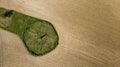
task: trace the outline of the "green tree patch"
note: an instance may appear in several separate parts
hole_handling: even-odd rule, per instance
[[[9,10],[2,8],[0,8],[0,28],[5,29],[3,30],[7,30],[13,33],[14,33],[20,37],[30,53],[34,55],[38,55],[37,56],[46,54],[52,51],[52,50],[56,48],[59,42],[59,37],[53,25],[49,22],[45,20],[39,19],[25,15],[20,13],[13,10]]]

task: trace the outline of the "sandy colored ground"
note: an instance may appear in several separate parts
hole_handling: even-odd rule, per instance
[[[60,37],[60,43],[58,47],[55,50],[48,54],[44,56],[39,57],[35,57],[29,54],[21,40],[16,35],[6,31],[0,29],[0,67],[120,67],[120,10],[119,5],[120,7],[120,1],[118,0],[0,0],[0,7],[3,7],[16,10],[16,11],[29,15],[36,17],[45,19],[49,21],[54,25],[58,32]]]

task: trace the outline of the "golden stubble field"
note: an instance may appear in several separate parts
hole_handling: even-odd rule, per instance
[[[43,0],[0,0],[0,7],[2,7],[15,10],[24,14],[26,14],[35,17],[44,19],[49,21],[52,22],[58,33],[60,38],[60,42],[58,47],[55,50],[44,56],[40,56],[36,57],[31,55],[27,50],[22,42],[18,36],[7,31],[0,29],[0,67],[119,67],[120,65],[120,19],[119,21],[120,15],[120,10],[119,5],[120,7],[120,1],[116,0],[66,0],[47,0],[49,1]]]

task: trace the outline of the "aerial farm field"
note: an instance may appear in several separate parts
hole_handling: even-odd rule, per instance
[[[116,0],[0,0],[0,67],[120,67],[120,11],[119,7],[120,5],[120,1]]]

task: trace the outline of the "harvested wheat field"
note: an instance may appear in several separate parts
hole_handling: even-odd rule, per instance
[[[37,18],[42,19],[49,21],[53,25],[57,32],[59,37],[59,43],[57,47],[52,51],[44,55],[40,56],[35,56],[29,53],[20,37],[17,35],[1,28],[0,29],[0,67],[120,67],[120,16],[120,11],[119,7],[120,5],[120,1],[116,0],[59,0],[47,0],[49,1],[43,0],[0,0],[0,8],[3,8],[13,10],[26,15]]]

